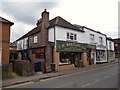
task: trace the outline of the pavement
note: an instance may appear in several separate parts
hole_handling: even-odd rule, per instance
[[[87,67],[79,67],[75,69],[71,70],[57,72],[47,73],[38,72],[34,74],[36,75],[30,76],[18,76],[14,78],[10,79],[3,80],[2,83],[1,87],[3,88],[9,86],[20,84],[27,83],[32,81],[36,82],[41,80],[55,77],[59,77],[60,76],[69,74],[78,72],[87,70],[99,67],[104,66],[111,64],[118,63],[118,60],[114,60],[114,61],[108,63],[98,64],[90,65]]]

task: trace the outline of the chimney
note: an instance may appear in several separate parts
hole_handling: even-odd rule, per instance
[[[41,18],[38,20],[37,21],[36,25],[39,26],[40,26],[42,22],[42,18]]]
[[[46,11],[46,9],[42,12],[41,17],[42,15],[42,27],[45,28],[49,27],[49,12]]]

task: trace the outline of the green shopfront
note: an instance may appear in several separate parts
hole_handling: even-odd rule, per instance
[[[87,59],[88,53],[87,55],[87,51],[90,47],[90,49],[94,47],[91,45],[86,44],[84,43],[72,42],[60,41],[56,41],[56,52],[59,52],[59,65],[65,65],[72,64],[76,67],[82,66],[86,63],[89,64],[88,60]],[[82,64],[80,64],[81,61]],[[76,63],[77,62],[79,63]]]

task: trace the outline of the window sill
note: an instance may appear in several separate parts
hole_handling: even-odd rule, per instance
[[[59,66],[70,65],[72,64],[69,63],[59,63]]]
[[[77,42],[77,40],[67,40],[65,41],[72,42]]]

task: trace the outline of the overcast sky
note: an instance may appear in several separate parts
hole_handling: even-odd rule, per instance
[[[36,27],[36,22],[40,17],[41,19],[41,12],[46,8],[49,13],[50,11],[50,16],[49,18],[51,19],[57,16],[60,16],[69,22],[73,24],[77,24],[80,25],[85,26],[94,30],[99,31],[105,34],[109,37],[116,38],[118,37],[118,1],[120,0],[18,0],[2,0],[2,2],[0,6],[1,10],[0,11],[1,16],[13,22],[14,22],[14,24],[11,28],[11,42],[15,41],[16,40],[20,37],[25,34],[29,31]]]

